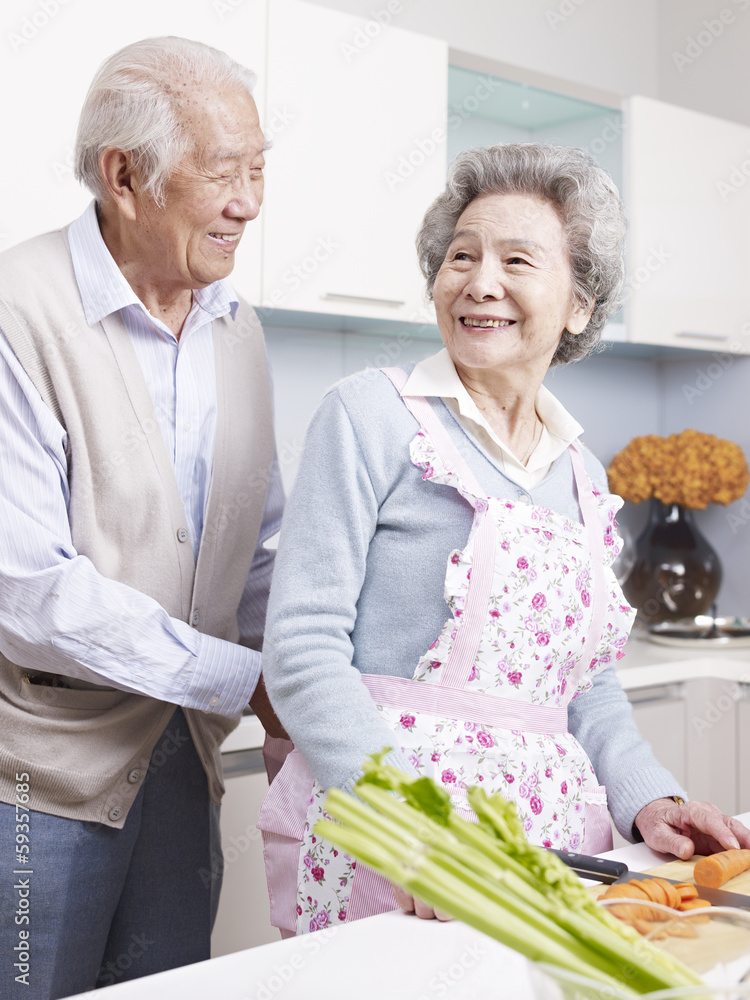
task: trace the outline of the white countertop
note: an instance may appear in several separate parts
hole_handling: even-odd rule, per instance
[[[109,988],[108,1000],[306,1000],[353,1000],[433,1000],[443,995],[453,1000],[473,1000],[480,995],[499,1000],[528,1000],[532,996],[524,958],[460,922],[439,923],[396,912],[334,927],[298,938],[292,938]],[[626,862],[632,870],[641,871],[672,859],[638,843],[609,853],[603,856]],[[748,825],[750,812],[738,817]]]

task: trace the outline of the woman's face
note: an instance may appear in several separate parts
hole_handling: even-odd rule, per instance
[[[475,198],[460,216],[444,261],[438,273],[433,290],[437,319],[443,341],[457,367],[469,370],[503,369],[533,372],[546,371],[566,326],[572,335],[582,333],[592,312],[573,303],[570,268],[562,224],[552,205],[545,200],[521,194],[490,194]]]

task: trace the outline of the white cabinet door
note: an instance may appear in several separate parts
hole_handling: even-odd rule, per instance
[[[447,47],[444,42],[297,0],[275,0],[270,4],[266,120],[274,145],[267,158],[264,233],[263,306],[383,319],[435,321],[424,306],[423,281],[417,267],[414,238],[426,208],[444,186],[446,168],[447,78]]]
[[[658,761],[673,774],[680,785],[684,787],[687,777],[686,708],[686,702],[680,687],[664,687],[640,689],[628,692],[628,697],[631,702],[635,721],[643,738],[649,742]]]
[[[750,811],[750,686],[745,682],[742,686],[742,696],[737,702],[737,729],[736,733],[737,745],[737,800],[736,804],[738,813]]]
[[[262,837],[256,826],[261,805],[268,786],[265,772],[226,777],[226,791],[221,810],[222,845],[224,857],[224,872],[218,913],[212,936],[211,953],[213,958],[260,945],[280,940],[279,931],[270,924],[269,902],[262,850]]]
[[[697,348],[736,353],[750,353],[750,128],[643,97],[633,97],[626,104],[626,194],[629,218],[628,281],[626,291],[626,320],[631,341]]]

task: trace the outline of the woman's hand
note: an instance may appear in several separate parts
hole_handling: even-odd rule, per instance
[[[695,854],[708,855],[724,850],[741,848],[750,849],[750,830],[737,820],[723,814],[714,804],[698,801],[680,804],[669,798],[662,798],[653,801],[641,809],[635,820],[635,824],[647,845],[657,852],[672,854],[685,861]]]
[[[452,918],[448,915],[436,910],[424,903],[415,899],[398,886],[392,885],[393,891],[397,902],[399,906],[403,911],[408,913],[415,912],[417,916],[423,919],[437,919],[443,921],[450,921]]]

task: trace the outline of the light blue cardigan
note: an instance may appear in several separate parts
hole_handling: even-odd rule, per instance
[[[448,553],[465,545],[472,522],[473,509],[450,487],[424,482],[409,456],[409,443],[419,429],[388,378],[375,369],[345,379],[326,394],[309,427],[300,468],[285,511],[269,604],[263,654],[263,672],[271,700],[280,719],[322,787],[346,787],[359,775],[365,755],[393,744],[393,732],[382,722],[359,673],[411,676],[420,656],[432,644],[450,614],[442,594]],[[569,727],[589,755],[599,781],[607,787],[610,809],[618,831],[630,840],[635,816],[648,801],[670,795],[688,796],[657,760],[640,736],[612,665],[597,675],[592,689],[570,703]],[[514,500],[523,497],[575,520],[581,521],[568,451],[558,458],[543,481],[527,492],[503,473],[439,398],[430,400],[487,494]],[[605,491],[607,478],[600,463],[584,448],[587,473]]]

